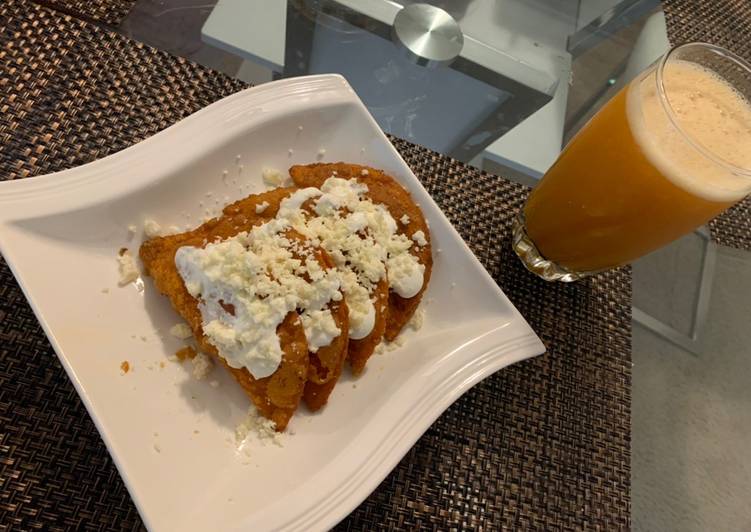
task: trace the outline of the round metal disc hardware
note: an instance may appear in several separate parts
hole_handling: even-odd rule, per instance
[[[403,8],[396,15],[392,29],[392,40],[406,51],[409,58],[418,64],[423,66],[434,67],[451,63],[460,53],[465,42],[459,25],[454,18],[442,9],[425,3],[416,3]]]

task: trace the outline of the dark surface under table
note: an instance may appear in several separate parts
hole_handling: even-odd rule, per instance
[[[630,398],[631,278],[626,268],[573,284],[546,284],[525,271],[513,255],[509,244],[511,220],[529,190],[500,176],[487,174],[403,140],[391,140],[480,260],[548,346],[547,354],[498,372],[470,390],[435,422],[381,485],[339,527],[343,529],[412,529],[416,527],[476,529],[629,529],[630,518]],[[0,179],[19,179],[76,166],[129,146],[218,99],[244,88],[238,82],[26,0],[9,0],[0,6],[0,109]],[[0,527],[27,529],[138,529],[142,524],[105,447],[5,263],[0,258]]]

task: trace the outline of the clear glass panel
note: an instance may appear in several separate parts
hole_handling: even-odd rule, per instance
[[[561,149],[566,131],[571,131],[597,102],[591,96],[601,94],[623,59],[611,53],[597,63],[604,76],[578,79],[574,69],[592,69],[574,54],[613,42],[619,31],[642,24],[646,13],[658,0],[434,0],[426,2],[444,10],[457,21],[465,41],[460,54],[450,65],[420,66],[391,35],[394,18],[403,7],[418,3],[413,0],[272,0],[249,2],[245,0],[141,0],[118,30],[128,36],[255,84],[283,77],[336,71],[347,78],[385,131],[478,166],[497,169],[498,164],[524,181],[539,177]],[[612,15],[604,25],[598,17],[616,8],[615,24]],[[628,52],[632,43],[626,39],[619,46]],[[532,117],[532,123],[516,128]]]

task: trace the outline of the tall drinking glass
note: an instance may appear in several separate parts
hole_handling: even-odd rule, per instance
[[[703,224],[746,196],[751,190],[751,65],[727,50],[704,43],[691,43],[674,48],[624,88],[595,115],[570,142],[530,195],[514,224],[513,247],[528,269],[546,280],[572,281],[593,273],[625,264],[660,247]]]

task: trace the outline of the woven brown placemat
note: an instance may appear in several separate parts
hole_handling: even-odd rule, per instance
[[[105,24],[111,26],[118,26],[136,3],[138,0],[32,0],[36,3],[44,7],[48,7],[65,14],[87,21]]]
[[[715,0],[710,2],[693,0],[663,0],[667,31],[670,42],[674,45],[694,41],[704,41],[724,47],[734,52],[746,60],[751,62],[751,0]],[[714,240],[721,244],[741,249],[751,250],[751,198],[747,198],[709,223],[710,230]]]
[[[383,526],[410,530],[423,527],[444,529],[579,530],[585,529],[626,530],[630,528],[630,427],[631,279],[629,270],[613,271],[577,284],[547,284],[525,271],[511,249],[509,224],[528,194],[526,187],[478,170],[402,140],[391,140],[486,268],[549,348],[545,355],[500,371],[471,389],[434,424],[379,488],[339,528],[371,531]]]
[[[2,67],[0,83],[0,179],[13,179],[43,174],[89,162],[142,140],[222,97],[244,88],[244,83],[195,66],[191,63],[125,38],[121,38],[81,21],[66,17],[28,2],[12,1],[0,6],[0,63]],[[81,106],[80,101],[88,101],[89,105]]]
[[[489,271],[548,345],[548,354],[506,369],[477,385],[441,416],[376,491],[339,526],[343,529],[479,528],[489,530],[504,526],[515,529],[627,529],[629,525],[630,435],[630,272],[621,269],[574,285],[546,284],[524,271],[509,249],[509,223],[528,190],[497,176],[485,174],[428,150],[394,139],[397,147]],[[242,84],[85,23],[21,0],[10,0],[0,10],[0,175],[9,180],[79,165],[132,144],[217,99],[242,88]],[[139,529],[141,522],[94,427],[4,262],[0,259],[0,525],[28,529]]]

